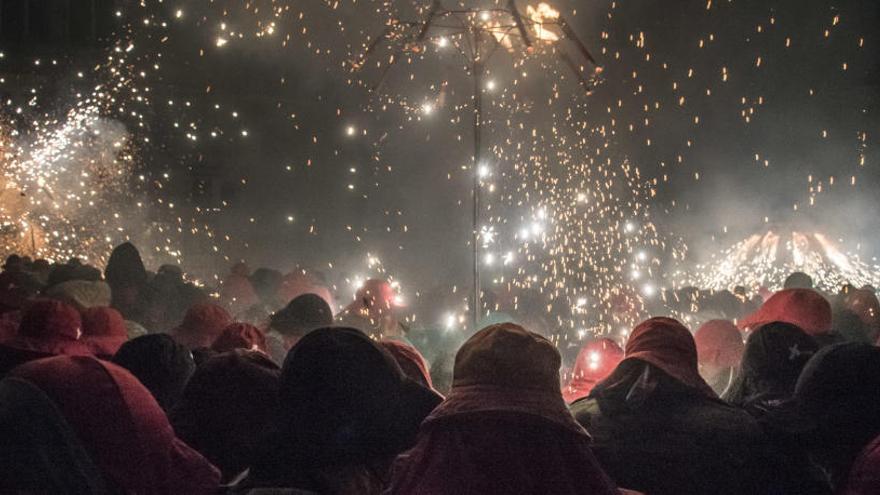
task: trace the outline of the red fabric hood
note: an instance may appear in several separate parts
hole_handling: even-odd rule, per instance
[[[177,342],[191,349],[210,347],[216,339],[220,336],[224,329],[232,323],[232,319],[228,312],[220,306],[209,303],[195,305],[189,308],[180,326],[174,329],[170,333]]]
[[[157,494],[166,493],[209,494],[217,491],[220,475],[216,468],[175,436],[165,414],[147,390],[127,371],[113,364],[90,357],[60,356],[27,363],[13,370],[9,375],[26,380],[44,391],[55,403],[76,433],[105,477],[128,493]]]
[[[422,355],[416,348],[398,340],[383,340],[378,343],[383,347],[392,355],[407,376],[416,381],[420,382],[433,389],[433,385],[427,363]]]
[[[671,318],[661,317],[655,317],[640,323],[632,332],[625,346],[625,360],[638,359],[649,363],[657,367],[681,382],[702,392],[709,397],[718,397],[698,373],[698,366],[697,349],[693,338],[689,330],[679,322]]]
[[[118,311],[109,307],[95,307],[86,309],[82,312],[83,334],[82,339],[85,344],[92,348],[95,354],[101,356],[112,356],[128,339],[127,331],[123,317]]]
[[[82,325],[80,315],[73,307],[59,301],[51,300],[37,300],[24,313],[16,336],[5,343],[8,347],[50,355],[66,354],[71,355],[90,355],[90,350],[79,340],[82,333]]]
[[[226,352],[241,349],[252,351],[258,351],[267,354],[267,348],[266,338],[263,332],[255,326],[247,323],[233,323],[225,328],[220,335],[214,342],[211,347],[214,351],[221,352]]]
[[[602,338],[588,343],[582,347],[577,357],[572,374],[572,378],[562,391],[565,402],[570,403],[589,394],[593,387],[609,375],[624,358],[624,352],[617,343],[608,338]]]
[[[828,333],[832,326],[832,314],[829,302],[819,293],[810,289],[785,289],[774,294],[754,313],[739,322],[739,328],[747,331],[775,321],[790,323],[797,326],[810,335],[814,336]]]
[[[880,493],[880,437],[877,437],[864,449],[854,463],[851,469],[845,486],[839,495],[875,495]]]
[[[705,323],[696,331],[694,338],[700,363],[711,364],[721,367],[736,367],[739,363],[745,348],[742,336],[739,330],[730,320],[716,319]]]

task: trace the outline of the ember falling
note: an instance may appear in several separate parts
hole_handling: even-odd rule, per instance
[[[56,259],[80,256],[101,263],[115,244],[132,239],[154,263],[180,262],[198,282],[214,287],[232,262],[323,272],[342,301],[370,276],[389,277],[412,312],[411,322],[452,329],[468,325],[472,250],[476,239],[485,311],[527,308],[562,338],[629,328],[666,290],[687,285],[723,290],[739,284],[777,288],[790,268],[801,266],[829,290],[845,282],[876,285],[880,240],[877,216],[878,158],[878,6],[867,2],[634,2],[518,1],[424,0],[273,0],[185,2],[113,2],[107,34],[94,49],[28,48],[5,41],[0,61],[2,174],[0,216],[3,250]],[[482,102],[481,142],[474,163],[474,100]],[[472,195],[475,176],[480,197],[476,237],[473,233]],[[476,32],[487,33],[480,52],[473,51]],[[474,53],[480,57],[480,78],[475,78]]]

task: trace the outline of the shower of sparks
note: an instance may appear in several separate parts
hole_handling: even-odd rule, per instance
[[[802,232],[794,231],[787,235],[769,231],[762,235],[756,234],[712,256],[709,262],[697,265],[694,270],[676,273],[681,285],[720,290],[729,290],[738,285],[754,289],[765,287],[774,290],[780,289],[786,277],[794,272],[804,272],[812,277],[817,288],[834,294],[845,284],[852,284],[858,287],[869,285],[876,287],[880,286],[880,265],[862,262],[857,255],[844,252],[835,242],[818,232]]]

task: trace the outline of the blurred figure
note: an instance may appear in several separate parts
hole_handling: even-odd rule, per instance
[[[880,335],[880,301],[873,291],[863,290],[851,290],[842,301],[842,306],[856,315],[862,324],[866,333],[866,337],[869,342],[875,342]]]
[[[880,432],[880,348],[866,344],[846,343],[827,347],[816,353],[806,365],[796,385],[795,394],[800,413],[812,421],[815,426],[810,433],[811,442],[807,446],[812,459],[827,475],[833,489],[840,490],[843,486],[854,462],[859,454]]]
[[[419,351],[414,347],[401,341],[391,340],[385,340],[378,342],[382,347],[392,355],[405,374],[411,379],[421,384],[427,388],[433,389],[432,381],[427,362]]]
[[[315,294],[303,294],[290,301],[284,308],[271,315],[269,329],[267,333],[267,344],[272,358],[278,363],[283,363],[289,350],[303,337],[315,329],[330,326],[333,322],[333,316],[330,306],[319,296]]]
[[[820,348],[814,339],[792,324],[781,322],[773,322],[760,327],[749,335],[741,365],[734,382],[724,398],[732,404],[743,408],[758,421],[768,440],[772,450],[782,461],[777,468],[776,477],[785,487],[784,493],[830,495],[830,488],[825,480],[816,477],[803,447],[810,441],[809,424],[797,412],[792,399],[798,378],[804,366]]]
[[[148,274],[138,251],[133,244],[126,242],[114,248],[108,260],[104,274],[106,280],[111,288],[112,296],[112,307],[120,312],[125,319],[138,320],[141,315],[140,295],[147,282]]]
[[[251,283],[258,297],[261,304],[267,308],[270,312],[280,307],[284,304],[278,297],[279,287],[280,289],[283,277],[282,273],[276,270],[265,268],[257,268],[250,277]]]
[[[180,438],[203,455],[221,470],[224,481],[229,481],[249,467],[272,419],[276,416],[279,372],[278,367],[262,354],[239,350],[212,357],[199,366],[188,383],[179,402],[170,415],[172,425]]]
[[[152,394],[164,411],[170,411],[179,400],[185,387],[197,367],[190,351],[176,342],[168,334],[151,334],[133,339],[122,345],[113,358],[113,362],[130,371]]]
[[[220,335],[211,346],[211,349],[216,352],[221,353],[240,349],[259,352],[268,355],[266,338],[262,331],[256,327],[247,323],[232,323],[223,330]]]
[[[177,342],[191,350],[202,348],[210,348],[211,344],[217,339],[226,327],[233,323],[232,318],[226,310],[216,304],[207,303],[195,305],[189,308],[179,326],[173,329],[169,333]]]
[[[562,358],[551,341],[516,325],[507,323],[488,327],[478,332],[463,345],[456,356],[453,386],[449,396],[422,424],[415,447],[399,457],[394,467],[389,494],[517,494],[550,493],[558,495],[573,494],[616,494],[617,490],[598,465],[589,447],[589,435],[574,421],[561,396],[559,370]]]
[[[119,312],[109,307],[93,307],[81,311],[82,327],[83,331],[81,340],[90,348],[95,355],[103,359],[111,359],[122,345],[128,340],[128,335],[124,320]]]
[[[766,493],[770,468],[762,454],[766,451],[763,436],[757,423],[747,414],[721,401],[699,375],[696,346],[689,330],[677,321],[669,318],[652,318],[638,325],[625,345],[625,358],[610,376],[596,386],[588,397],[572,404],[571,409],[577,419],[593,436],[593,450],[606,472],[622,486],[654,495],[676,494],[723,494]]]
[[[735,375],[735,371],[740,362],[744,347],[742,336],[740,332],[730,320],[717,319],[708,321],[701,326],[694,335],[698,356],[699,369],[700,373],[716,394],[721,395],[730,385]]]
[[[245,263],[239,262],[232,266],[230,273],[223,280],[219,290],[221,304],[230,311],[233,315],[237,316],[241,314],[251,307],[259,302],[259,298],[250,280],[250,270]]]
[[[34,301],[25,312],[16,336],[0,345],[0,377],[15,367],[26,362],[58,355],[88,355],[92,352],[80,339],[82,332],[82,325],[79,313],[72,307],[59,301],[49,300]]]
[[[144,386],[127,371],[111,363],[84,356],[60,356],[26,364],[12,371],[6,379],[26,383],[44,393],[59,410],[89,454],[111,493],[169,493],[212,494],[218,489],[219,473],[214,466],[176,437],[165,414]]]
[[[322,277],[313,273],[299,269],[291,272],[284,276],[279,287],[278,297],[282,301],[288,302],[304,294],[315,294],[321,297],[333,311],[334,305],[334,299]]]
[[[801,272],[794,272],[786,278],[783,284],[783,289],[813,289],[814,285],[811,277],[805,273]]]
[[[412,446],[420,423],[441,400],[437,394],[407,378],[388,353],[358,330],[340,327],[315,330],[302,338],[289,352],[281,372],[279,414],[276,419],[275,431],[265,446],[264,452],[252,466],[248,477],[235,488],[236,493],[261,493],[260,489],[292,489],[329,495],[347,494],[374,495],[384,491],[388,467],[397,455]]]
[[[337,318],[338,324],[356,328],[376,339],[397,339],[406,341],[408,329],[399,319],[398,310],[402,306],[394,289],[387,281],[375,279],[369,279],[358,290],[354,300]]]
[[[566,403],[570,403],[589,395],[594,386],[608,376],[624,358],[624,352],[617,343],[608,338],[601,338],[585,344],[578,353],[572,372],[572,377],[567,386],[563,387],[562,394]]]

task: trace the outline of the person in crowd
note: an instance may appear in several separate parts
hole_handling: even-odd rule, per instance
[[[333,322],[333,315],[330,307],[324,299],[317,295],[308,293],[301,295],[293,299],[283,308],[271,315],[267,337],[267,344],[272,358],[278,363],[283,363],[288,351],[304,336],[315,329],[330,326]]]
[[[220,353],[241,349],[260,352],[264,354],[268,355],[268,348],[265,334],[258,328],[250,324],[237,322],[231,324],[225,328],[211,346],[212,351]]]
[[[68,304],[80,311],[94,307],[109,307],[112,303],[111,287],[105,281],[70,280],[53,286],[44,291],[44,295],[49,298],[59,300]]]
[[[298,269],[285,274],[278,289],[278,298],[282,301],[290,301],[304,294],[315,294],[323,298],[330,308],[334,311],[335,303],[334,298],[327,286],[322,274],[312,271],[307,271],[302,269]]]
[[[237,316],[243,313],[254,305],[259,303],[259,299],[250,280],[250,268],[243,262],[238,262],[232,266],[230,272],[223,280],[219,289],[219,293],[221,304],[233,315]]]
[[[415,447],[399,457],[394,466],[389,494],[443,493],[468,494],[523,494],[532,493],[575,494],[615,494],[618,490],[599,466],[590,449],[590,437],[569,412],[562,397],[559,373],[561,358],[554,345],[545,338],[514,324],[507,323],[490,326],[476,333],[460,349],[456,356],[452,390],[444,402],[431,413],[421,426]]]
[[[433,389],[433,385],[427,362],[420,352],[414,347],[404,342],[396,340],[383,340],[378,343],[392,355],[405,374],[411,379],[419,383],[427,388]]]
[[[105,279],[111,288],[112,296],[112,306],[122,314],[124,318],[137,321],[141,315],[140,295],[147,282],[148,276],[145,266],[137,249],[133,244],[126,242],[114,248],[108,260],[104,273]]]
[[[122,345],[128,340],[128,335],[124,320],[119,312],[109,307],[92,307],[81,311],[82,329],[82,335],[81,339],[92,351],[95,355],[103,359],[111,359]]]
[[[812,421],[814,427],[810,432],[811,440],[807,447],[812,460],[827,476],[832,488],[838,491],[842,489],[857,457],[880,432],[880,348],[871,345],[856,343],[844,343],[826,347],[817,352],[804,367],[795,387],[795,397],[800,414]]]
[[[130,340],[122,345],[113,358],[113,362],[128,370],[149,390],[163,409],[168,412],[176,405],[196,367],[192,353],[185,347],[177,343],[168,334],[150,334]]]
[[[213,343],[228,326],[233,323],[232,318],[224,308],[212,303],[196,304],[188,309],[181,323],[173,329],[169,333],[177,342],[191,350],[203,348],[210,348]]]
[[[716,394],[721,395],[731,384],[743,353],[744,345],[741,333],[731,321],[722,319],[716,319],[705,322],[694,334],[694,338],[697,349],[699,368],[700,373]]]
[[[279,374],[278,366],[263,354],[242,350],[236,350],[212,357],[200,365],[189,381],[179,402],[170,415],[171,422],[179,437],[203,455],[221,470],[224,481],[230,481],[250,466],[271,420],[277,415],[277,401]]]
[[[587,398],[575,402],[570,406],[576,418],[593,436],[593,450],[606,472],[621,486],[654,495],[675,494],[729,494],[760,493],[770,485],[765,440],[757,422],[746,413],[721,401],[699,374],[696,346],[689,330],[676,320],[661,317],[648,319],[634,328],[625,346],[625,358],[610,376],[596,386]]]
[[[837,339],[837,335],[832,333],[832,313],[830,304],[824,296],[811,289],[785,289],[774,294],[756,311],[739,322],[738,327],[748,332],[767,323],[778,321],[790,323],[798,327],[811,336],[821,345],[832,343]]]
[[[266,268],[257,268],[250,277],[250,281],[260,301],[260,303],[271,310],[283,306],[284,302],[279,299],[278,297],[283,278],[283,274],[277,270]]]
[[[82,324],[80,314],[72,307],[59,301],[51,300],[39,300],[31,304],[24,314],[16,335],[0,345],[0,377],[15,367],[29,361],[59,355],[88,355],[92,352],[80,338],[82,334]]]
[[[442,401],[437,394],[406,377],[391,355],[362,332],[350,327],[319,328],[305,336],[290,350],[281,371],[279,401],[279,412],[276,416],[274,430],[263,445],[265,449],[251,467],[248,477],[236,484],[235,492],[258,494],[260,488],[285,489],[324,495],[369,495],[381,493],[385,488],[389,467],[396,456],[413,445],[420,422]]]
[[[867,290],[858,289],[850,291],[843,299],[842,304],[843,308],[851,312],[857,316],[865,333],[866,340],[869,342],[875,342],[880,335],[880,302],[874,292]]]
[[[586,343],[578,353],[572,372],[571,378],[566,386],[562,390],[563,397],[566,403],[570,403],[589,395],[594,386],[609,375],[623,359],[624,353],[618,344],[609,338],[600,338]]]
[[[780,483],[785,483],[783,493],[810,495],[831,494],[830,487],[813,469],[803,447],[810,440],[810,430],[808,422],[798,414],[792,400],[796,383],[804,365],[820,349],[815,340],[796,326],[783,322],[772,322],[762,326],[750,333],[736,378],[724,397],[729,403],[742,408],[756,419],[767,437],[771,449],[782,462],[778,465],[776,477]]]
[[[58,356],[24,364],[10,372],[3,381],[4,386],[11,381],[23,396],[22,401],[34,400],[27,396],[44,394],[60,413],[97,469],[97,474],[109,493],[164,493],[213,494],[219,488],[220,475],[216,468],[176,436],[165,414],[150,393],[135,377],[119,366],[88,356]],[[78,445],[62,445],[57,448],[74,450]],[[0,466],[0,471],[6,470],[8,466]]]
[[[792,272],[785,280],[783,284],[783,289],[814,289],[814,284],[812,278],[808,274],[801,272]]]
[[[358,290],[354,299],[337,318],[338,324],[358,329],[377,339],[396,339],[406,341],[406,336],[409,330],[400,319],[398,312],[401,305],[396,292],[389,282],[377,279],[368,279]]]

